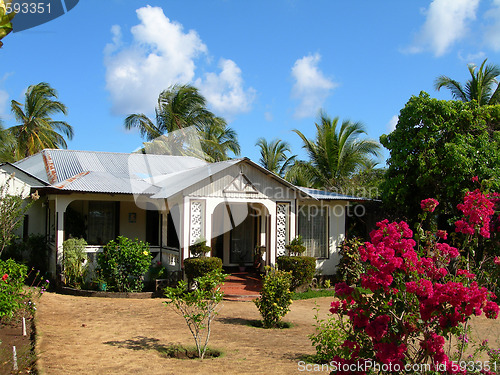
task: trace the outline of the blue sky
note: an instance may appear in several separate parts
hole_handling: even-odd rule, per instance
[[[433,88],[434,79],[442,73],[463,82],[468,78],[467,63],[480,64],[486,57],[490,63],[500,64],[500,0],[369,1],[305,0],[242,1],[230,0],[181,1],[97,0],[81,0],[75,8],[61,17],[31,29],[8,35],[0,52],[3,69],[0,75],[0,114],[6,127],[15,124],[10,112],[10,100],[21,100],[28,85],[46,81],[58,91],[60,100],[67,105],[70,114],[64,119],[74,127],[75,135],[68,147],[72,149],[129,152],[142,145],[137,131],[124,131],[123,120],[128,114],[142,112],[152,116],[158,93],[176,83],[191,83],[198,87],[208,100],[210,110],[224,117],[238,133],[243,155],[258,161],[259,153],[254,144],[259,137],[284,139],[291,144],[293,152],[304,158],[301,141],[291,129],[298,129],[308,136],[314,136],[314,126],[320,107],[331,116],[363,122],[370,138],[377,139],[395,125],[399,112],[411,96],[423,90],[438,98],[452,99],[448,91],[436,92]]]

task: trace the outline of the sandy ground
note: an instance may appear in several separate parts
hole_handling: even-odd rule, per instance
[[[257,308],[252,302],[239,302],[225,301],[213,328],[209,346],[224,351],[225,355],[221,358],[198,360],[186,360],[163,358],[156,349],[172,344],[193,345],[194,341],[183,319],[159,299],[119,299],[88,297],[78,297],[48,293],[40,300],[37,315],[37,326],[39,337],[38,349],[40,354],[39,367],[43,374],[239,374],[288,374],[297,372],[297,363],[301,355],[315,353],[308,336],[314,332],[313,321],[315,300],[326,316],[332,297],[321,298],[314,300],[294,301],[291,312],[285,317],[285,321],[293,323],[293,328],[278,330],[267,330],[246,325],[247,320],[256,320],[260,318]]]
[[[46,293],[40,301],[37,315],[39,365],[42,374],[238,374],[288,374],[299,373],[297,363],[302,355],[315,353],[308,336],[314,332],[314,307],[317,302],[325,317],[332,297],[319,298],[312,300],[294,301],[291,312],[284,319],[295,324],[292,328],[280,330],[269,330],[248,326],[245,322],[261,318],[253,302],[236,302],[226,301],[213,327],[210,346],[225,351],[223,358],[199,360],[182,360],[162,357],[158,350],[171,344],[194,345],[193,340],[183,319],[170,308],[162,304],[162,299],[118,299],[70,296]],[[488,338],[493,347],[500,348],[500,322],[480,318],[473,321],[473,335],[481,340]]]

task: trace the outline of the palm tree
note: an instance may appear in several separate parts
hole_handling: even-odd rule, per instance
[[[342,189],[346,184],[347,179],[353,174],[360,170],[364,169],[365,165],[369,165],[372,156],[380,157],[380,143],[370,139],[359,139],[360,136],[366,134],[363,126],[360,122],[353,123],[345,119],[338,130],[339,117],[332,119],[326,114],[322,112],[320,116],[320,124],[316,123],[316,139],[311,140],[298,130],[293,130],[304,142],[304,147],[310,159],[310,163],[304,163],[300,166],[311,176],[311,186],[334,190]]]
[[[226,121],[222,118],[216,117],[213,122],[203,124],[203,127],[199,131],[200,141],[205,160],[212,162],[227,160],[229,159],[228,152],[232,152],[237,157],[240,153],[240,146],[238,141],[236,132],[232,128],[228,127]]]
[[[269,144],[265,138],[259,138],[255,145],[260,147],[261,158],[258,160],[263,167],[276,174],[283,177],[297,156],[295,155],[288,157],[286,153],[291,152],[290,145],[286,142],[279,139],[274,139]]]
[[[199,130],[214,120],[217,117],[211,112],[206,109],[206,99],[199,93],[198,89],[190,85],[174,85],[160,93],[157,106],[155,109],[156,124],[144,114],[131,114],[125,120],[124,125],[126,129],[138,128],[142,137],[150,141],[172,131],[191,126],[195,126]]]
[[[24,105],[14,100],[11,101],[11,110],[19,124],[11,127],[7,130],[16,141],[16,145],[14,148],[15,158],[19,156],[26,157],[36,153],[45,148],[67,148],[65,137],[70,141],[73,136],[73,129],[67,122],[53,120],[51,116],[61,113],[67,115],[67,109],[65,105],[56,99],[58,98],[56,90],[51,87],[48,83],[42,82],[38,84],[29,86],[26,92]]]
[[[212,162],[225,160],[229,159],[228,152],[232,152],[238,156],[240,152],[240,148],[235,131],[229,127],[224,119],[216,116],[206,108],[206,99],[199,93],[198,89],[190,85],[174,85],[160,93],[155,111],[155,123],[144,114],[131,114],[125,120],[124,125],[126,129],[138,128],[142,137],[151,142],[145,142],[143,152],[149,152],[195,156]],[[192,126],[194,131],[185,129]]]
[[[489,64],[485,66],[487,59],[485,59],[477,71],[476,64],[468,64],[468,69],[472,79],[467,80],[463,87],[461,83],[446,76],[439,76],[434,83],[435,89],[439,91],[443,87],[450,90],[454,99],[465,102],[469,102],[474,100],[480,105],[487,105],[498,104],[500,101],[500,88],[499,83],[496,78],[500,75],[500,66]]]

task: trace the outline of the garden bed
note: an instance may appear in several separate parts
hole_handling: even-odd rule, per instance
[[[92,297],[118,298],[123,298],[146,299],[156,297],[158,293],[152,292],[111,292],[105,291],[85,290],[67,287],[58,287],[58,292],[62,294],[77,296]]]
[[[17,359],[18,373],[29,374],[36,374],[36,363],[35,342],[36,332],[34,319],[30,318],[26,320],[26,337],[22,333],[22,317],[18,318],[14,318],[10,321],[6,323],[0,323],[0,374],[6,374],[17,373],[13,371],[14,366],[13,357],[13,346],[15,346]]]

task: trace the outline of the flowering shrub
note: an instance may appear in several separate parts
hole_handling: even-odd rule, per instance
[[[292,304],[290,288],[292,280],[292,276],[290,272],[286,272],[279,270],[271,269],[264,279],[263,286],[260,297],[254,301],[263,319],[263,324],[265,328],[278,327],[282,319],[290,310],[289,306]]]
[[[3,275],[0,282],[0,319],[11,318],[19,311],[31,314],[36,310],[36,305],[33,299],[44,293],[50,281],[40,278],[40,272],[34,272],[34,268],[29,271],[25,265],[17,263],[11,259],[5,261],[0,260],[0,274]],[[28,277],[34,281],[27,288],[24,283]]]
[[[148,270],[151,264],[152,258],[148,244],[136,239],[132,240],[120,235],[115,241],[111,241],[104,247],[103,252],[99,253],[97,258],[98,262],[99,272],[106,281],[109,289],[121,292],[133,292],[142,290],[144,283],[144,275]]]
[[[457,372],[444,349],[445,337],[459,334],[471,316],[485,314],[487,318],[497,319],[500,307],[494,302],[496,296],[478,283],[474,274],[465,268],[451,272],[450,261],[459,256],[459,250],[442,241],[448,236],[444,232],[428,233],[419,226],[415,235],[404,221],[390,223],[386,220],[376,224],[378,228],[370,234],[371,241],[359,247],[360,259],[366,263],[366,273],[361,276],[361,286],[353,287],[343,282],[335,286],[336,296],[340,299],[332,302],[330,312],[338,315],[345,339],[332,349],[333,359],[340,368],[339,373],[366,373],[345,371],[343,365],[364,363],[372,359],[391,367],[393,372],[402,372],[406,364],[427,363],[440,369],[446,368],[448,373]],[[463,207],[469,218],[467,225],[473,227],[475,234],[480,234],[489,213],[488,204],[475,194],[474,199],[466,200]],[[427,199],[420,204],[423,210],[422,221],[437,207],[438,201]]]

